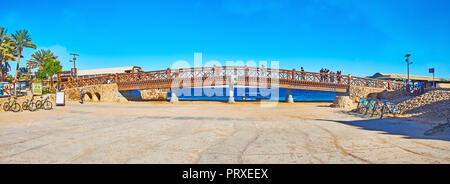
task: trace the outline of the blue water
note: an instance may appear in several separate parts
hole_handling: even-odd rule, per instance
[[[181,89],[177,92],[179,100],[203,100],[207,101],[214,100],[227,100],[229,95],[228,92],[228,87],[219,87],[217,88],[213,87],[205,88],[187,88]],[[284,101],[286,98],[286,88],[270,89],[265,88],[261,89],[257,88],[241,87],[234,87],[234,94],[235,100],[246,100],[251,101],[270,98],[270,92],[273,92],[273,94],[278,96],[280,101]],[[336,96],[336,92],[317,91],[305,90],[301,90],[293,89],[292,94],[295,101],[333,101]],[[168,95],[169,99],[171,96],[171,92]]]

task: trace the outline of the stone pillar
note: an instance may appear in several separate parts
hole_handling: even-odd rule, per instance
[[[170,101],[171,103],[175,103],[179,101],[177,95],[178,88],[172,88],[171,91],[171,96]]]
[[[235,103],[234,94],[234,82],[232,78],[232,76],[230,76],[229,79],[228,87],[229,93],[228,103]]]
[[[292,94],[292,89],[286,89],[286,102],[290,103],[294,103],[294,100]]]

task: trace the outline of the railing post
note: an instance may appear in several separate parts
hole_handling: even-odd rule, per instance
[[[350,73],[348,76],[348,84],[351,85],[351,79],[352,77]]]
[[[245,78],[248,77],[248,72],[249,70],[247,65],[245,65],[244,72],[244,76]]]
[[[293,80],[295,80],[296,76],[296,72],[295,68],[293,68],[291,78]]]
[[[229,82],[228,83],[228,90],[229,94],[228,103],[235,103],[234,92],[234,83],[233,76],[227,76]]]
[[[171,79],[171,69],[169,68],[168,67],[166,72],[167,76],[167,79]]]

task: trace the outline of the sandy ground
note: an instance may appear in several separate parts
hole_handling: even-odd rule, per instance
[[[0,111],[0,163],[450,163],[450,134],[447,132],[429,137],[422,135],[430,126],[418,123],[395,120],[377,120],[327,107],[329,103],[301,103],[291,104],[281,103],[274,107],[262,107],[257,103],[245,103],[229,104],[217,102],[182,102],[174,105],[164,102],[142,102],[122,104],[71,104],[48,111],[14,113]]]

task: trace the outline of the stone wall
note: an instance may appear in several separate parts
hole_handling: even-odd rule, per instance
[[[170,89],[149,89],[145,90],[139,90],[123,91],[119,91],[119,102],[134,101],[156,100],[166,100],[167,98],[167,94],[169,93]]]
[[[359,101],[360,98],[365,98],[376,99],[378,94],[384,91],[386,91],[385,89],[377,88],[366,87],[354,86],[350,86],[349,90],[348,94],[349,92],[350,99],[351,99],[356,102]]]
[[[162,100],[167,99],[167,94],[168,94],[170,90],[168,89],[150,89],[146,90],[141,90],[141,96],[143,100]]]
[[[95,85],[77,88],[73,88],[64,90],[65,94],[65,100],[68,101],[79,101],[80,99],[80,89],[83,89],[85,96],[84,100],[88,102],[117,102],[118,100],[117,94],[118,92],[118,88],[117,84],[103,84],[101,85]]]

